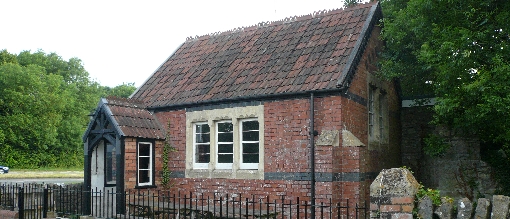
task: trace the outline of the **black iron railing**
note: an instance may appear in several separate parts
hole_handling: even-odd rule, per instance
[[[315,209],[315,218],[369,218],[369,213],[366,204],[360,206],[356,203],[351,203],[347,200],[334,202],[330,199],[326,201],[317,202],[315,206],[311,206],[309,201],[305,201],[299,198],[293,199],[286,196],[276,196],[272,199],[267,196],[246,195],[240,194],[215,194],[208,196],[203,194],[183,193],[173,193],[160,191],[140,190],[132,190],[121,193],[117,193],[114,188],[83,190],[82,185],[70,185],[14,184],[14,185],[0,185],[0,208],[18,212],[19,218],[34,218],[75,217],[83,215],[93,216],[99,218],[231,218],[247,219],[252,218],[311,218],[311,209]]]

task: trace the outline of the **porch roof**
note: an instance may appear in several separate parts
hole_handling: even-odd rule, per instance
[[[147,109],[145,104],[139,101],[132,99],[113,97],[109,97],[105,98],[102,98],[93,116],[93,120],[90,123],[88,128],[84,135],[84,140],[92,130],[107,129],[114,129],[117,134],[124,137],[131,137],[155,139],[165,139],[165,134],[163,126],[159,122],[156,116],[149,111]],[[100,120],[101,114],[104,114],[107,118],[107,124],[100,124],[105,122],[99,122],[94,120]]]

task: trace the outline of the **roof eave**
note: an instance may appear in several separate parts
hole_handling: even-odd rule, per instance
[[[124,132],[123,132],[118,123],[113,117],[113,114],[111,110],[107,105],[108,104],[104,104],[103,106],[106,114],[107,114],[110,119],[110,121],[112,124],[114,128],[119,136],[125,136]]]
[[[83,143],[84,142],[86,141],[89,134],[92,128],[93,124],[93,122],[97,117],[100,110],[101,106],[107,103],[107,101],[105,98],[101,98],[96,108],[95,109],[93,114],[88,116],[92,116],[92,117],[89,122],[87,128],[82,136]]]
[[[101,98],[97,106],[93,115],[92,114],[93,117],[89,122],[88,126],[82,137],[83,142],[87,141],[87,139],[94,123],[93,121],[95,121],[98,117],[99,113],[103,108],[109,119],[112,124],[116,132],[119,136],[125,136],[123,132],[115,119],[113,119],[113,114],[107,105],[108,105],[108,100],[105,98]]]
[[[300,97],[308,96],[311,92],[312,93],[320,95],[336,93],[341,93],[345,91],[345,90],[337,88],[332,89],[314,90],[310,90],[294,92],[283,93],[271,94],[267,94],[251,96],[241,96],[233,98],[221,99],[193,102],[177,104],[170,105],[156,106],[150,106],[146,109],[153,111],[162,111],[174,109],[183,109],[197,106],[210,105],[225,104],[242,102],[251,101],[263,101],[279,99],[284,99]]]
[[[371,36],[372,31],[378,20],[382,18],[382,13],[379,1],[371,7],[369,14],[365,22],[360,35],[348,59],[345,67],[342,72],[341,76],[338,81],[336,87],[343,90],[347,90],[349,87],[355,72],[363,54],[367,44]]]

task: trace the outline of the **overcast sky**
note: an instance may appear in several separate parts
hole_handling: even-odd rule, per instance
[[[255,25],[260,22],[279,20],[289,16],[310,14],[315,11],[341,8],[344,3],[340,0],[264,0],[248,1],[236,0],[152,1],[124,1],[104,0],[100,1],[90,0],[86,1],[64,0],[0,0],[0,50],[5,49],[9,52],[17,54],[24,50],[36,51],[40,48],[47,53],[54,52],[66,60],[72,57],[76,57],[82,60],[85,68],[92,79],[98,81],[101,85],[113,87],[123,83],[134,83],[138,87],[190,36],[203,35],[220,31],[225,31],[239,27]]]

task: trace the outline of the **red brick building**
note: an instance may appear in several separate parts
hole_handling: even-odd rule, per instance
[[[170,153],[171,191],[192,192],[206,195],[239,193],[262,196],[310,199],[313,195],[319,201],[331,198],[335,201],[348,198],[354,202],[368,200],[369,185],[381,169],[400,166],[400,126],[399,117],[400,103],[397,84],[393,81],[384,81],[376,77],[378,53],[383,45],[379,37],[381,29],[378,25],[382,15],[379,3],[374,2],[350,8],[316,13],[200,37],[187,39],[148,79],[128,100],[108,98],[101,101],[84,136],[85,148],[85,186],[110,186],[122,191],[126,189],[162,189],[162,150],[165,140],[177,150]]]

